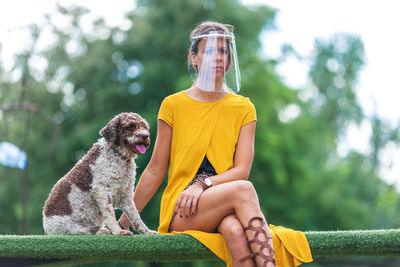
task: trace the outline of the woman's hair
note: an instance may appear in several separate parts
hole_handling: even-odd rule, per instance
[[[192,40],[193,36],[201,34],[206,34],[211,31],[225,32],[223,33],[228,34],[234,33],[233,32],[234,28],[232,25],[219,23],[220,22],[210,21],[203,21],[195,27],[192,31],[190,35],[190,39],[191,45],[188,52],[187,61],[187,66],[189,71],[195,71],[197,74],[197,70],[196,67],[192,65],[191,54],[192,51],[195,54],[199,53],[198,52],[198,46],[199,42],[203,39],[197,39],[193,41]],[[229,59],[228,68],[229,68],[231,57],[232,52],[231,47],[232,46],[228,45],[229,51]]]

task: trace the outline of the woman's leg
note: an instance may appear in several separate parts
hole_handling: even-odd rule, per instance
[[[197,211],[195,215],[187,217],[182,214],[177,214],[173,222],[173,230],[177,231],[192,230],[198,230],[208,232],[215,232],[224,217],[230,214],[235,213],[242,226],[248,227],[251,219],[255,217],[260,217],[265,223],[265,219],[260,209],[257,194],[251,182],[243,180],[239,180],[214,186],[203,192],[198,202]],[[259,252],[263,247],[255,242],[251,244],[251,250],[255,253]],[[254,239],[256,231],[249,229],[246,233],[247,239],[250,241]],[[256,257],[255,259],[258,266],[262,266],[265,261],[263,257]],[[267,235],[270,235],[267,223],[264,227],[264,230]],[[270,247],[272,247],[272,239],[264,239],[263,241],[267,241]],[[264,254],[268,255],[268,250],[263,249]],[[275,266],[273,264],[268,266]]]
[[[239,260],[251,254],[250,250],[247,243],[247,238],[244,232],[242,225],[234,213],[223,218],[218,227],[218,232],[220,232],[224,237],[232,256],[232,263],[233,267],[255,267],[254,259],[247,260],[243,262]]]

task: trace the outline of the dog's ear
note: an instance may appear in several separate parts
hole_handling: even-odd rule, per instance
[[[119,145],[118,132],[119,132],[120,122],[119,116],[116,116],[103,128],[100,130],[99,134],[106,139],[110,146],[114,145]]]

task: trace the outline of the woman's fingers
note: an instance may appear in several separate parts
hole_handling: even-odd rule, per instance
[[[188,208],[186,207],[190,207],[190,206],[192,202],[192,195],[189,189],[187,189],[181,193],[182,198],[179,204],[178,211],[179,215],[181,218],[186,217],[187,219],[188,215],[188,211],[187,213]]]
[[[184,191],[183,191],[178,198],[178,200],[176,202],[175,209],[175,213],[181,217],[182,217],[183,212],[182,211],[182,206],[184,206],[186,204],[187,200],[186,192]]]
[[[185,204],[187,200],[186,199],[186,190],[184,190],[179,196],[176,202],[174,212],[181,217],[182,217],[182,205],[186,205]]]
[[[183,191],[178,198],[176,202],[175,208],[174,212],[182,218],[188,218],[196,213],[197,208],[197,204],[200,196],[203,191],[202,187],[197,185],[198,184],[194,184],[194,185]]]
[[[182,218],[184,216],[185,212],[185,206],[188,201],[188,198],[184,193],[184,197],[183,195],[182,200],[179,206],[179,208],[178,212],[180,217]]]
[[[195,215],[196,213],[197,205],[199,197],[199,196],[195,197],[194,197],[192,201],[191,212],[189,216]]]
[[[195,182],[194,187],[196,191],[196,195],[195,193],[192,203],[191,211],[191,215],[195,215],[196,214],[198,201],[200,197],[204,190],[202,186]]]
[[[190,215],[190,211],[193,201],[193,195],[191,195],[188,197],[188,201],[187,201],[185,206],[184,207],[184,215],[187,219]]]
[[[180,204],[182,200],[182,193],[181,193],[176,202],[175,208],[174,211],[176,213],[178,213],[180,206]]]

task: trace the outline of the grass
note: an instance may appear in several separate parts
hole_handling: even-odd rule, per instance
[[[83,263],[91,261],[99,262],[112,261],[120,262],[147,261],[160,261],[164,262],[173,261],[217,260],[217,257],[204,246],[193,238],[186,235],[160,235],[156,236],[148,235],[120,236],[55,236],[33,235],[20,236],[16,235],[0,235],[0,265],[21,265]],[[369,231],[338,231],[316,232],[306,232],[307,237],[314,257],[323,256],[400,256],[400,230],[371,230]]]

